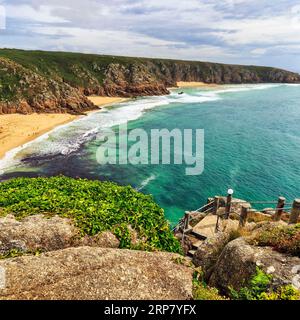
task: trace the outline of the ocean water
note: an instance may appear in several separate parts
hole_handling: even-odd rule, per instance
[[[173,90],[170,96],[142,98],[113,106],[102,112],[98,112],[58,128],[34,141],[10,152],[0,163],[0,179],[3,180],[18,176],[48,176],[62,174],[74,177],[83,177],[102,180],[111,180],[123,185],[131,185],[141,192],[152,195],[158,204],[164,208],[167,217],[174,225],[185,211],[198,208],[206,202],[207,198],[216,195],[224,195],[229,187],[235,190],[234,196],[253,201],[276,200],[279,195],[285,196],[289,202],[300,195],[300,85],[268,84],[258,85],[232,85],[214,89],[194,88],[184,89],[184,95],[178,95],[179,90]],[[99,165],[96,160],[96,152],[100,143],[95,137],[102,128],[113,128],[128,121],[129,130],[141,127],[148,132],[152,129],[205,129],[205,163],[204,172],[198,176],[185,176],[185,165]]]

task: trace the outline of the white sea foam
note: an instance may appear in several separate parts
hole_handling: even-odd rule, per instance
[[[151,176],[147,178],[143,181],[142,182],[139,188],[138,188],[135,190],[140,191],[146,187],[149,183],[157,178],[156,175],[152,174]]]
[[[67,155],[76,151],[85,143],[94,138],[101,128],[106,128],[125,123],[129,121],[137,119],[142,115],[144,111],[154,108],[158,106],[167,105],[170,103],[169,98],[164,96],[162,97],[156,97],[144,98],[133,101],[122,103],[117,107],[101,112],[96,112],[67,124],[60,126],[36,139],[14,149],[6,153],[5,157],[0,162],[0,174],[2,174],[10,168],[14,168],[20,164],[20,160],[25,156],[32,155],[44,156],[49,155]]]
[[[240,92],[256,90],[264,90],[273,88],[278,87],[283,85],[281,84],[250,84],[246,85],[240,85],[238,86],[228,85],[223,89],[218,89],[214,92],[218,94],[223,93],[229,93]]]
[[[204,93],[194,94],[188,94],[176,95],[174,94],[169,97],[171,103],[180,103],[184,104],[193,103],[204,103],[204,102],[220,100],[222,98],[220,97],[214,93],[206,92],[202,92]]]
[[[65,124],[59,126],[35,139],[15,148],[7,152],[6,153],[4,157],[0,160],[0,174],[3,174],[8,168],[17,166],[18,165],[20,161],[16,157],[17,154],[30,147],[37,144],[42,143],[48,139],[53,134],[60,131],[69,126],[69,124]],[[79,120],[75,120],[74,122],[78,121]]]
[[[288,84],[284,84],[282,85],[294,87],[299,87],[300,85],[299,83],[294,83],[296,84],[290,83]]]
[[[125,123],[129,121],[135,120],[142,116],[145,111],[161,106],[177,103],[187,104],[190,103],[201,103],[223,99],[223,94],[255,90],[264,90],[280,86],[299,86],[299,84],[251,84],[249,85],[228,85],[221,88],[223,89],[202,90],[196,91],[194,90],[190,93],[186,93],[179,95],[177,91],[172,91],[169,96],[163,96],[142,98],[135,101],[124,102],[112,108],[99,112],[92,113],[85,117],[83,117],[72,122],[58,127],[34,140],[12,150],[6,153],[5,157],[0,162],[0,174],[11,168],[19,165],[22,158],[32,155],[38,156],[67,155],[72,153],[80,149],[82,145],[94,138],[101,128],[106,128]]]

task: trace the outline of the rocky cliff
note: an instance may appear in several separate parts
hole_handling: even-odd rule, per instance
[[[258,83],[300,83],[300,75],[280,69],[265,67],[231,65],[203,62],[183,61],[139,58],[119,57],[57,52],[27,51],[3,49],[0,53],[0,113],[21,113],[44,112],[52,113],[57,112],[62,113],[66,112],[78,114],[96,107],[85,97],[94,94],[105,96],[131,97],[153,95],[163,95],[168,94],[168,87],[174,87],[178,81],[199,81],[208,83],[227,84]]]

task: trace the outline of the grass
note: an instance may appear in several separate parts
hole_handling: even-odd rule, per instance
[[[12,212],[18,220],[34,214],[57,215],[73,219],[75,224],[80,230],[82,235],[88,235],[93,236],[104,231],[112,231],[120,241],[120,247],[152,251],[157,250],[181,253],[180,244],[171,231],[169,225],[164,216],[164,211],[155,203],[150,195],[145,195],[136,191],[131,187],[122,187],[110,182],[93,181],[84,179],[74,179],[61,176],[48,178],[18,178],[0,184],[0,198],[1,216]],[[131,244],[131,235],[128,228],[129,224],[138,232],[139,238],[144,240],[135,245]]]
[[[259,246],[270,246],[279,252],[291,254],[291,255],[300,257],[300,224],[289,226],[283,226],[273,227],[259,232],[257,236],[251,241],[255,244]]]

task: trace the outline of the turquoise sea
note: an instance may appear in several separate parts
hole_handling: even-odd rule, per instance
[[[196,209],[205,203],[207,198],[216,195],[225,195],[229,186],[235,190],[235,197],[255,201],[276,200],[279,195],[285,196],[289,202],[300,195],[300,85],[269,84],[257,85],[233,85],[207,89],[203,88],[194,88],[173,90],[170,96],[142,98],[113,106],[56,129],[34,141],[10,152],[0,163],[0,176],[2,180],[17,176],[46,176],[62,174],[74,177],[83,177],[104,180],[111,180],[123,185],[129,184],[144,193],[153,194],[156,201],[165,209],[166,215],[172,224],[176,223],[186,210]],[[100,143],[95,137],[101,129],[116,126],[127,121],[130,130],[136,128],[144,128],[148,133],[152,129],[205,129],[205,170],[200,176],[185,176],[185,165],[99,165],[96,160],[96,152]],[[184,90],[182,96],[177,93]]]

